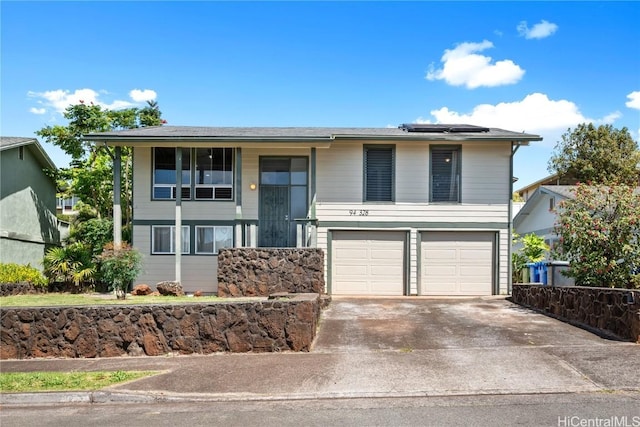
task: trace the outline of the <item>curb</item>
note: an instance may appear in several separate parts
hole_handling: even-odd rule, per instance
[[[184,393],[168,394],[161,392],[119,392],[105,391],[83,392],[0,393],[0,405],[13,405],[17,406],[63,404],[73,403],[94,404],[129,403],[188,402],[248,402],[273,401],[348,399],[412,398],[479,396],[520,395],[533,395],[600,392],[604,389],[597,387],[579,387],[568,390],[548,389],[526,390],[520,391],[493,389],[469,391],[457,390],[420,390],[401,392],[335,392],[311,393],[256,394],[243,392],[235,393]],[[638,392],[640,389],[627,389],[623,388],[615,390],[622,392]]]

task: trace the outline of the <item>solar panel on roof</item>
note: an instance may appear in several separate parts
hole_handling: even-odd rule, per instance
[[[398,127],[408,132],[433,133],[477,133],[490,132],[489,128],[471,125],[459,125],[437,124],[403,124]]]

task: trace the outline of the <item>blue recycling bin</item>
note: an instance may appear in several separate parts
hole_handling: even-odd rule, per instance
[[[537,263],[536,268],[538,269],[539,281],[540,282],[544,285],[548,285],[548,281],[547,268],[548,263],[546,261],[542,261]]]
[[[544,285],[548,285],[547,274],[548,270],[547,267],[548,263],[545,261],[540,261],[542,262],[528,263],[527,265],[529,269],[529,279],[530,283],[541,283]]]
[[[532,283],[538,283],[540,282],[539,273],[535,263],[527,263],[527,267],[529,268],[529,282]]]

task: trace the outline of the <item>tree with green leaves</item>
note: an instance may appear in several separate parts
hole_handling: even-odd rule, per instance
[[[570,263],[567,275],[575,278],[576,284],[583,286],[622,287],[637,286],[638,282],[634,276],[640,267],[640,196],[633,187],[621,185],[615,186],[591,186],[580,184],[575,187],[575,198],[562,201],[557,207],[558,217],[554,232],[560,237],[555,255],[556,259],[564,259]]]
[[[80,100],[81,103],[67,107],[63,117],[69,121],[66,126],[58,125],[45,127],[36,132],[40,137],[64,150],[71,158],[70,167],[60,169],[58,178],[62,197],[78,196],[80,201],[94,209],[97,218],[111,218],[113,205],[113,152],[107,147],[99,146],[83,140],[83,136],[91,133],[160,125],[165,123],[156,101],[149,101],[147,106],[141,109],[133,108],[118,110],[108,110],[92,103],[87,104]],[[122,147],[122,189],[123,221],[125,230],[129,227],[132,216],[131,206],[132,192],[131,179],[132,165],[130,148]]]
[[[100,262],[105,244],[111,241],[113,222],[113,165],[116,155],[109,147],[101,146],[85,141],[83,136],[92,133],[159,125],[165,124],[156,101],[150,101],[146,107],[117,110],[108,110],[92,103],[88,104],[81,101],[76,105],[69,106],[63,113],[68,122],[67,126],[58,125],[45,127],[36,132],[40,137],[64,150],[71,158],[70,166],[59,170],[57,178],[61,197],[77,196],[80,200],[81,213],[73,220],[68,247],[51,249],[45,257],[46,272],[51,281],[61,284],[76,291],[92,289],[95,284],[113,279],[108,268],[101,268]],[[123,230],[125,235],[130,235],[132,214],[132,162],[131,149],[124,146],[121,150],[121,198]],[[126,251],[126,259],[130,251]]]
[[[618,184],[637,185],[640,177],[640,172],[638,168],[640,163],[640,153],[637,142],[633,140],[627,128],[616,129],[609,125],[596,126],[590,123],[578,125],[572,132],[571,128],[562,136],[562,140],[556,144],[554,151],[548,165],[550,172],[555,173],[562,177],[572,177],[581,182],[596,184]]]

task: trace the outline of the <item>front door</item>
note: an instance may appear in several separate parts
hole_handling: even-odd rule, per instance
[[[260,197],[259,216],[259,238],[258,245],[262,247],[296,247],[296,219],[302,219],[307,216],[308,206],[307,187],[308,179],[307,157],[261,157],[260,162],[260,188],[259,193]]]

